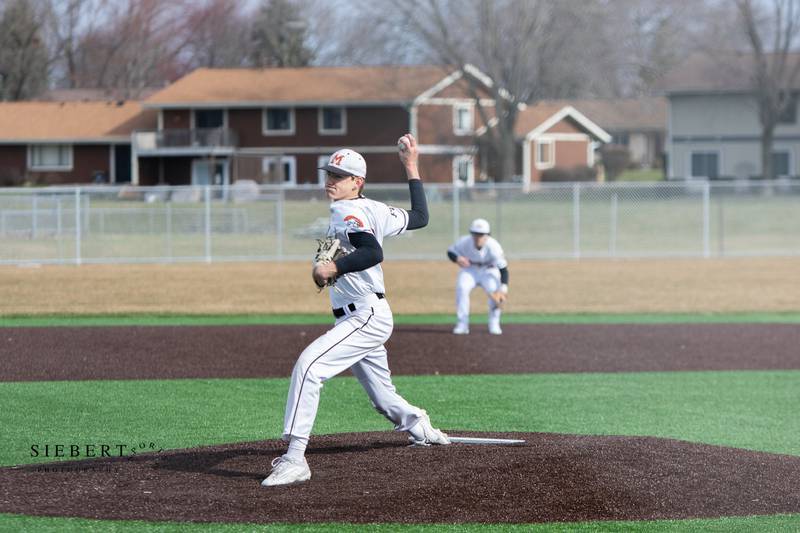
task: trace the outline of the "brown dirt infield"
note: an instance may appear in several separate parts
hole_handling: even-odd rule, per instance
[[[800,458],[648,437],[604,437],[549,434],[503,434],[528,440],[524,445],[497,447],[458,444],[424,449],[407,447],[404,435],[387,432],[315,437],[307,455],[313,479],[299,486],[266,489],[259,482],[268,473],[270,460],[285,447],[281,442],[269,441],[172,451],[129,458],[113,458],[60,464],[63,471],[44,471],[42,465],[0,469],[0,512],[96,518],[213,522],[270,522],[519,523],[596,520],[640,520],[775,514],[800,512],[800,497],[793,480],[800,479]]]
[[[585,436],[534,433],[483,434],[527,440],[523,446],[455,446],[425,449],[407,448],[404,434],[383,432],[314,436],[307,456],[314,476],[308,484],[268,490],[258,484],[268,474],[270,460],[284,451],[285,443],[267,441],[167,451],[156,454],[0,468],[0,512],[97,518],[213,522],[276,522],[519,523],[600,520],[642,520],[800,513],[799,457],[647,437]],[[454,337],[449,326],[398,326],[389,344],[390,362],[396,374],[702,370],[800,368],[800,328],[793,325],[678,325],[506,325],[502,337],[491,336],[479,325],[470,336]],[[327,326],[217,326],[209,327],[0,328],[0,381],[288,376],[297,354]],[[450,431],[457,435],[474,436],[478,433]]]
[[[450,326],[398,326],[387,345],[392,370],[395,375],[439,374],[480,374],[534,372],[593,372],[800,369],[800,326],[787,324],[533,325],[505,325],[502,337],[488,335],[485,326],[473,325],[469,336],[453,336]],[[111,379],[218,378],[287,377],[300,351],[329,326],[237,326],[0,328],[0,381]]]

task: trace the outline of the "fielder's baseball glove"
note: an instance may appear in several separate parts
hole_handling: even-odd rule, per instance
[[[499,290],[494,292],[490,296],[493,301],[497,307],[502,308],[505,303],[507,299],[507,294]]]
[[[340,245],[340,240],[332,237],[328,237],[324,239],[317,239],[318,244],[318,248],[313,261],[313,266],[334,261],[345,254]],[[326,284],[320,285],[315,278],[315,283],[320,290],[326,286],[330,286],[334,284],[336,278],[330,278]]]

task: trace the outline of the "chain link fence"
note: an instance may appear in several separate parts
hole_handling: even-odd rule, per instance
[[[790,181],[728,183],[686,182],[597,184],[544,184],[525,190],[514,184],[469,188],[426,184],[431,217],[429,227],[385,242],[386,256],[393,259],[443,259],[447,247],[466,231],[471,220],[478,217],[489,219],[495,236],[511,259],[563,258],[714,257],[800,254],[800,184]],[[325,234],[330,206],[321,187],[285,187],[238,182],[229,187],[101,187],[18,189],[0,189],[0,264],[50,263],[61,264],[101,263],[308,260],[316,247],[314,239]],[[402,207],[409,207],[407,185],[367,185],[367,197]]]

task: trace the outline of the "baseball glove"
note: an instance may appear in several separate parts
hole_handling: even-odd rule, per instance
[[[494,292],[490,296],[493,301],[497,307],[502,308],[507,300],[507,294],[499,290]]]
[[[318,248],[313,261],[313,266],[332,262],[345,254],[341,247],[339,239],[328,237],[324,239],[317,239],[318,244]],[[330,286],[334,284],[336,278],[329,278],[326,284],[320,285],[315,278],[315,283],[320,290],[326,286]]]

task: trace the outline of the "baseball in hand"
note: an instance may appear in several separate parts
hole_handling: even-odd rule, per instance
[[[405,151],[409,148],[409,144],[406,138],[405,137],[401,137],[398,141],[397,145],[399,150],[401,151]]]

